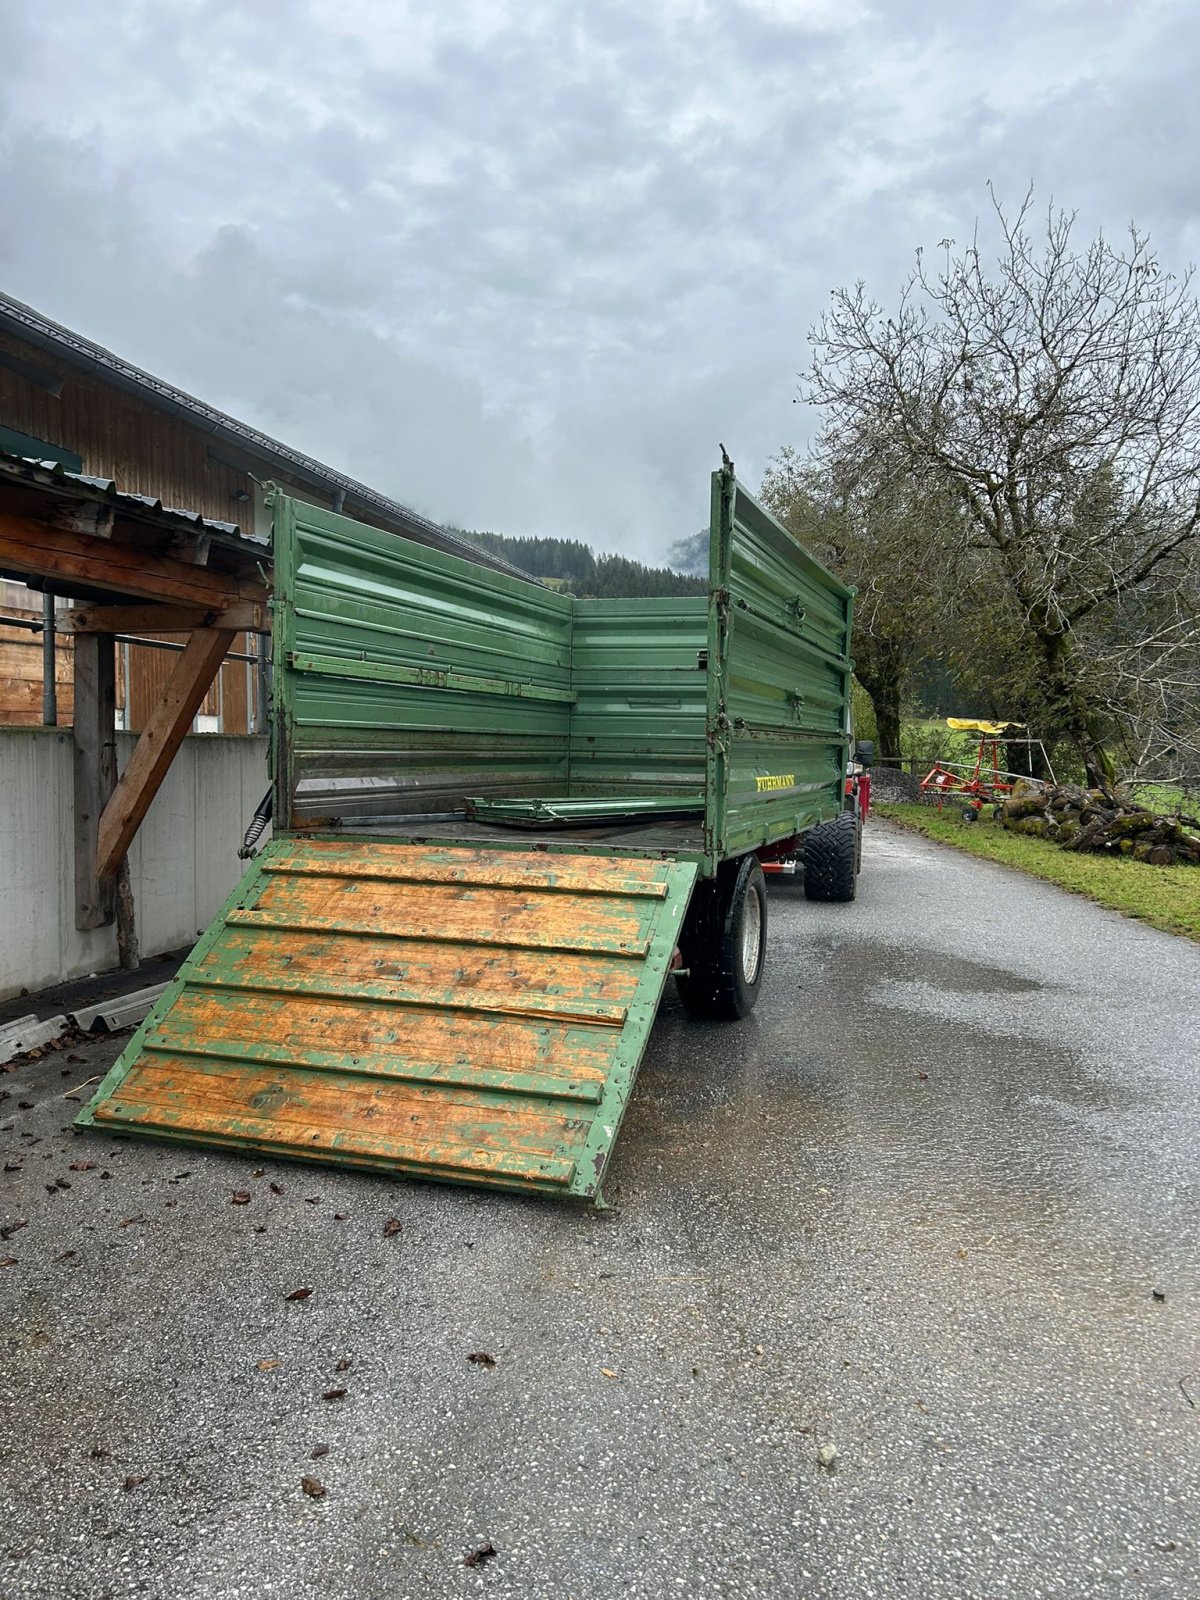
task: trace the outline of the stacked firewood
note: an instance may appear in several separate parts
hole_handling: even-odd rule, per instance
[[[1118,854],[1154,865],[1200,864],[1200,820],[1193,816],[1158,814],[1130,799],[1119,790],[1087,789],[1071,785],[1037,786],[1021,783],[999,808],[999,817],[1006,829],[1055,841],[1068,851]]]

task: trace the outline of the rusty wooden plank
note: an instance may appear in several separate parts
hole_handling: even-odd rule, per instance
[[[332,983],[346,999],[368,999],[365,985],[395,983],[435,999],[455,989],[496,991],[513,1000],[535,995],[620,1005],[629,1000],[639,979],[636,963],[617,957],[562,952],[550,959],[543,953],[502,948],[398,941],[387,937],[357,936],[351,939],[332,934],[227,926],[221,945],[198,960],[193,971],[197,981],[215,980],[236,988],[298,992],[328,991]]]
[[[343,876],[363,883],[379,880],[521,887],[584,894],[664,899],[668,891],[663,863],[626,857],[610,863],[596,857],[546,856],[465,847],[370,844],[316,840],[298,845],[289,839],[278,856],[264,863],[264,870],[272,874]]]
[[[579,898],[517,888],[479,888],[470,885],[361,882],[351,879],[272,875],[254,906],[236,912],[230,920],[245,925],[292,927],[347,933],[392,932],[416,939],[602,951],[644,953],[654,903],[595,895]]]
[[[222,1044],[210,1037],[191,1041],[185,1051],[174,1034],[161,1031],[144,1036],[143,1051],[176,1057],[193,1056],[255,1066],[271,1066],[341,1074],[351,1077],[379,1078],[416,1084],[489,1090],[544,1099],[597,1104],[602,1096],[604,1073],[572,1071],[518,1071],[489,1069],[474,1062],[452,1064],[431,1063],[395,1052],[362,1052],[352,1055],[340,1050],[306,1048],[280,1041],[264,1043],[229,1042]]]
[[[449,1011],[486,1012],[504,1016],[535,1018],[545,1016],[576,1022],[605,1023],[619,1028],[627,1018],[625,1006],[581,1001],[550,993],[521,994],[508,990],[469,988],[457,984],[441,992],[397,982],[371,981],[352,986],[333,973],[318,982],[292,978],[286,975],[263,974],[256,983],[264,992],[279,993],[293,992],[321,997],[342,998],[353,995],[398,1006],[440,1006]],[[218,973],[206,972],[192,976],[191,983],[215,989],[254,987],[255,979],[238,982]]]
[[[221,991],[184,987],[169,1009],[169,1026],[176,1038],[203,1039],[218,1047],[227,1042],[328,1050],[348,1055],[410,1059],[445,1065],[478,1064],[482,1069],[517,1072],[565,1072],[602,1078],[611,1058],[613,1034],[609,1025],[560,1024],[552,1020],[462,1015],[435,1008],[396,1008],[359,999],[330,999],[253,991]],[[152,1031],[161,1031],[164,1025],[161,1019]]]
[[[142,1057],[121,1088],[96,1114],[108,1126],[132,1122],[152,1128],[184,1129],[340,1152],[345,1150],[428,1166],[520,1175],[534,1170],[544,1180],[556,1172],[569,1183],[575,1163],[563,1146],[579,1143],[579,1123],[561,1114],[549,1116],[527,1100],[513,1097],[514,1111],[483,1110],[472,1097],[456,1103],[448,1090],[437,1094],[402,1083],[386,1086],[292,1071],[285,1080],[272,1069],[213,1070],[218,1066],[184,1057]]]

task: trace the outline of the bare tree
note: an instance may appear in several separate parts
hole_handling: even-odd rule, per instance
[[[890,758],[901,755],[901,713],[913,668],[936,649],[952,583],[954,538],[950,525],[961,519],[946,493],[923,483],[906,470],[904,459],[876,429],[855,432],[826,430],[809,459],[786,447],[770,462],[762,484],[763,502],[825,562],[857,588],[854,616],[855,674],[872,702],[881,757]]]
[[[838,430],[877,428],[898,444],[915,476],[951,488],[962,506],[968,546],[985,555],[1004,581],[1037,666],[1048,715],[1079,749],[1092,782],[1111,779],[1113,744],[1164,751],[1185,736],[1169,719],[1183,704],[1166,686],[1197,650],[1195,609],[1175,601],[1195,582],[1200,526],[1200,317],[1190,271],[1179,277],[1163,271],[1145,236],[1133,227],[1123,250],[1100,237],[1078,248],[1073,215],[1051,209],[1034,237],[1031,193],[1010,220],[992,195],[1001,243],[998,259],[988,266],[977,235],[960,255],[946,239],[938,271],[921,255],[890,317],[859,284],[834,292],[832,307],[812,334],[813,360],[804,390]]]

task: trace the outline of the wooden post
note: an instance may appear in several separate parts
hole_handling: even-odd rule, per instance
[[[112,635],[82,635],[76,640],[74,654],[74,706],[73,727],[74,761],[75,924],[78,929],[91,929],[110,924],[114,918],[114,886],[111,880],[105,882],[97,872],[97,842],[100,819],[113,792],[116,779],[115,733],[115,649]]]
[[[193,631],[170,676],[162,696],[147,721],[133,753],[101,816],[96,848],[96,869],[103,877],[110,878],[127,851],[233,641],[237,630],[222,628],[198,628]],[[104,636],[81,633],[77,642],[96,640]]]

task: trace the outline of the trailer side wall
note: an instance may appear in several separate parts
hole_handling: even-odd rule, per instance
[[[849,653],[853,592],[828,571],[726,471],[713,475],[709,621],[708,776],[705,828],[706,850],[719,860],[798,833],[840,812],[848,754],[851,659]]]
[[[352,822],[451,810],[468,794],[517,796],[567,792],[570,706],[572,599],[282,496],[275,510],[277,764],[283,825],[312,825],[328,815]]]
[[[610,794],[684,797],[702,805],[705,781],[705,751],[707,603],[704,598],[575,601],[572,685],[576,695],[570,730],[570,791],[572,795]]]

